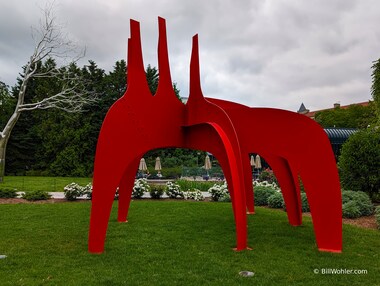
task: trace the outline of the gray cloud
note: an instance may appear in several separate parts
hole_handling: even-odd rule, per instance
[[[145,64],[157,65],[157,15],[167,19],[168,38],[173,80],[177,82],[183,96],[187,96],[191,45],[191,38],[194,34],[199,33],[202,80],[204,94],[253,106],[263,106],[297,110],[302,101],[310,109],[328,108],[336,101],[347,104],[370,99],[371,63],[380,57],[380,31],[377,26],[380,7],[375,0],[344,0],[318,1],[279,0],[255,1],[246,0],[184,1],[165,0],[151,1],[145,0],[111,1],[89,0],[62,0],[57,2],[58,17],[65,25],[67,32],[79,43],[87,47],[86,61],[91,58],[102,68],[110,70],[116,61],[125,58],[130,18],[140,21]],[[0,80],[12,85],[31,52],[33,43],[30,37],[30,27],[38,22],[40,10],[35,2],[24,0],[1,3],[0,15]],[[36,3],[42,7],[44,2],[40,0]]]

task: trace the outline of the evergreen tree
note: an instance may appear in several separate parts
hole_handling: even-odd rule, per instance
[[[0,128],[3,129],[9,118],[12,113],[13,110],[12,110],[15,103],[15,98],[11,96],[9,89],[9,87],[4,83],[0,81]]]
[[[157,68],[155,67],[152,68],[151,65],[148,64],[147,68],[146,69],[146,76],[149,88],[152,95],[155,95],[158,86],[159,76]]]

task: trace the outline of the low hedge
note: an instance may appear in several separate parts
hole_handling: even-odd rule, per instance
[[[276,193],[270,196],[269,195],[268,202],[268,206],[272,208],[284,208],[284,200],[282,195],[281,192],[276,192]]]
[[[300,195],[301,199],[301,210],[303,213],[306,212],[310,212],[310,208],[307,197],[306,193],[302,192],[301,193]],[[284,207],[283,207],[286,212],[286,206],[284,201]]]
[[[17,191],[16,189],[8,188],[0,188],[0,198],[16,198],[18,196]]]
[[[207,192],[209,188],[210,188],[215,184],[214,182],[200,181],[179,180],[178,180],[176,180],[175,183],[180,186],[181,190],[190,190],[197,189],[201,191],[202,192]],[[219,184],[223,184],[222,182]]]
[[[24,193],[22,196],[22,198],[27,200],[29,201],[46,200],[51,198],[51,196],[48,192],[39,190],[35,191],[33,191]]]
[[[254,189],[254,202],[256,206],[267,206],[268,204],[268,198],[278,192],[274,189],[269,187],[255,186]]]
[[[342,216],[345,218],[357,218],[361,216],[360,210],[356,202],[354,201],[350,201],[343,204],[342,209]]]
[[[351,218],[363,216],[368,216],[373,214],[374,208],[370,198],[369,197],[366,193],[358,191],[349,191],[343,190],[342,193],[342,199],[343,207],[342,205],[343,213],[343,217],[347,218]],[[359,215],[357,214],[357,210],[359,211]]]
[[[153,199],[160,199],[163,195],[165,191],[165,186],[157,185],[150,185],[150,189],[149,194],[150,192],[150,197]]]

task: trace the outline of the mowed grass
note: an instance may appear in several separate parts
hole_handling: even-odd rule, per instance
[[[0,285],[218,285],[380,285],[380,232],[344,225],[344,250],[342,254],[321,253],[317,250],[310,218],[306,218],[303,227],[293,227],[287,224],[286,212],[257,207],[257,214],[249,217],[249,243],[253,250],[238,252],[231,250],[235,245],[235,230],[230,203],[218,203],[175,201],[135,201],[131,203],[129,222],[121,224],[116,222],[117,203],[115,203],[109,224],[105,252],[99,256],[87,253],[87,239],[91,202],[58,203],[54,204],[32,204],[0,205],[0,254],[7,255],[6,259],[0,259]],[[329,275],[315,274],[314,269],[321,271],[326,268],[343,269],[364,269],[369,273],[361,275]],[[245,270],[255,272],[254,277],[241,277],[238,273]]]
[[[77,183],[84,186],[93,180],[91,178],[75,177],[51,177],[17,176],[6,176],[3,183],[0,184],[0,187],[9,187],[14,188],[21,192],[27,192],[31,191],[40,190],[50,192],[64,192],[63,188],[67,185],[73,182]]]

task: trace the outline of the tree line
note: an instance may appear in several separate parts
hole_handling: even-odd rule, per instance
[[[85,106],[83,111],[78,113],[68,113],[63,110],[50,109],[46,110],[35,110],[31,112],[23,112],[13,130],[7,148],[6,175],[38,175],[61,176],[91,176],[92,172],[97,140],[101,125],[108,110],[114,102],[122,96],[126,90],[127,66],[125,60],[119,60],[115,64],[111,72],[106,72],[93,61],[79,68],[74,62],[71,67],[86,83],[86,89],[97,96],[97,101]],[[170,149],[153,150],[146,154],[147,165],[154,166],[154,161],[157,156],[161,157],[162,162],[165,167],[172,167],[184,165],[189,166],[196,166],[200,157],[197,151],[191,150],[184,150]],[[11,88],[0,82],[0,128],[5,125],[13,111],[21,85],[23,79],[19,78],[17,84]],[[31,78],[25,97],[28,102],[38,101],[40,94],[55,94],[60,84],[53,78]],[[148,65],[146,69],[147,82],[153,95],[158,87],[159,75],[157,69]],[[56,62],[51,58],[40,64],[39,69],[58,69]],[[179,91],[174,83],[174,89],[179,99]],[[156,128],[153,120],[150,128]]]

